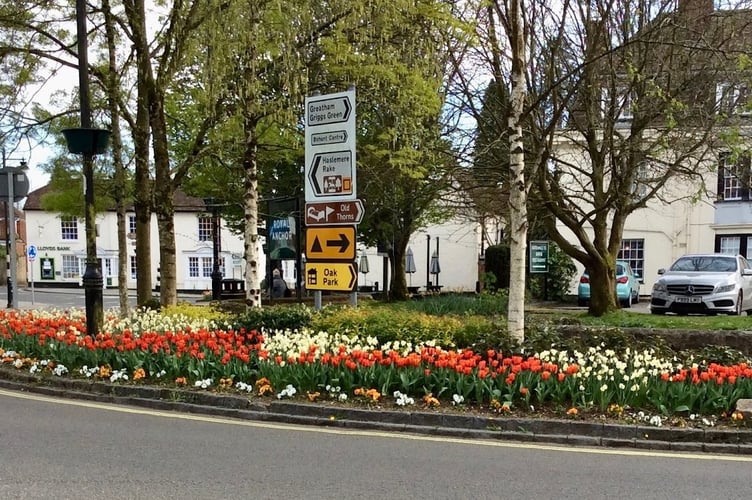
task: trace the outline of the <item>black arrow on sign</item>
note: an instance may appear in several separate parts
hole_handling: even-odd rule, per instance
[[[350,243],[348,239],[346,234],[340,233],[339,235],[339,239],[335,240],[326,240],[326,247],[339,247],[339,253],[344,253],[348,248]]]
[[[357,275],[354,263],[353,265],[349,266],[349,269],[351,277],[348,287],[351,290],[353,290],[357,279]]]
[[[343,99],[345,107],[344,119],[342,120],[346,122],[349,118],[350,113],[352,108],[350,104],[349,98],[345,97],[343,97]]]
[[[314,156],[313,166],[312,164],[311,172],[309,176],[312,185],[316,194],[322,194],[322,189],[318,182],[317,175],[318,170],[321,157],[319,153]]]

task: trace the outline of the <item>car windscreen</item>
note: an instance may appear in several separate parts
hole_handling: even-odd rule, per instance
[[[732,272],[737,270],[736,259],[732,257],[722,257],[706,256],[704,257],[684,257],[679,259],[671,266],[670,271],[701,272]]]

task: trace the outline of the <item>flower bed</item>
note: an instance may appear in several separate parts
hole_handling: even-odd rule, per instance
[[[0,360],[4,365],[38,374],[79,377],[122,383],[153,383],[190,386],[200,390],[233,390],[259,397],[353,400],[431,407],[469,405],[502,414],[518,410],[530,411],[557,410],[574,418],[579,412],[594,410],[618,416],[628,411],[649,418],[654,426],[677,414],[707,420],[723,414],[737,422],[742,416],[733,410],[737,399],[752,397],[752,368],[743,363],[728,366],[698,362],[688,366],[655,357],[652,352],[616,352],[596,346],[585,352],[542,351],[534,355],[510,355],[492,350],[481,352],[443,349],[429,341],[415,346],[405,340],[381,345],[377,338],[307,332],[284,332],[268,336],[201,319],[166,317],[144,310],[128,318],[107,317],[103,331],[94,338],[85,335],[85,318],[82,311],[0,311]]]

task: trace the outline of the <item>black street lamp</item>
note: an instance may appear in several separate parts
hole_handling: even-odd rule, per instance
[[[222,293],[222,283],[223,275],[220,266],[221,238],[220,211],[222,205],[213,198],[204,198],[205,207],[210,210],[212,215],[211,220],[213,259],[213,267],[211,275],[212,285],[212,300],[220,300]]]
[[[76,8],[78,53],[80,116],[81,127],[63,130],[69,152],[83,155],[83,175],[85,182],[85,198],[86,265],[83,280],[85,292],[85,302],[87,329],[87,335],[94,336],[98,333],[99,326],[103,321],[103,279],[97,257],[96,246],[96,221],[94,187],[94,168],[93,155],[105,153],[110,132],[106,130],[92,128],[89,91],[87,27],[86,29],[86,0],[76,0]]]
[[[7,308],[18,309],[18,299],[14,291],[17,280],[17,270],[18,266],[16,245],[15,202],[24,198],[28,193],[29,183],[25,172],[27,164],[25,159],[16,159],[6,157],[4,148],[2,154],[2,170],[3,176],[0,180],[3,185],[0,196],[6,200],[6,249],[8,257],[7,294]],[[18,167],[11,167],[6,164],[6,160],[16,160],[20,162]]]

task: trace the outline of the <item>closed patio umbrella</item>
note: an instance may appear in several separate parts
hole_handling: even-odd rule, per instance
[[[416,272],[416,267],[414,257],[412,250],[408,247],[405,257],[405,272],[410,274],[410,286],[412,286],[411,282],[412,274]]]
[[[366,285],[365,276],[369,271],[369,264],[367,256],[364,253],[360,258],[359,262],[358,269],[360,273],[364,274],[364,285],[365,283]]]
[[[431,257],[430,268],[430,273],[436,276],[436,286],[438,286],[438,276],[441,271],[440,266],[438,253],[435,250]]]

